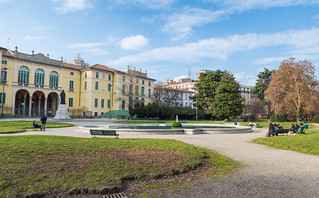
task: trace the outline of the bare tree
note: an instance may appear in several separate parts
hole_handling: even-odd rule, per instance
[[[298,122],[301,114],[301,113],[308,114],[317,113],[319,109],[319,105],[318,101],[319,97],[318,82],[315,78],[315,69],[312,63],[306,60],[299,61],[295,61],[295,58],[290,58],[283,61],[279,67],[279,69],[273,73],[272,77],[271,82],[266,91],[266,97],[268,101],[271,105],[271,110],[275,111],[275,101],[276,103],[276,109],[278,113],[286,113],[294,115]]]
[[[153,95],[154,101],[160,104],[166,104],[170,106],[175,106],[179,105],[180,100],[181,102],[181,97],[179,91],[174,89],[167,88],[161,87],[155,87],[154,89],[154,93]]]

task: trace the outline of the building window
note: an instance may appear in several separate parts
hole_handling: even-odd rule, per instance
[[[74,76],[74,72],[70,72],[70,75],[73,76]]]
[[[131,95],[133,92],[133,85],[129,85],[129,94]]]
[[[145,103],[145,99],[143,97],[141,100],[141,104],[144,104]]]
[[[107,108],[110,108],[111,106],[111,101],[109,100],[107,100]]]
[[[2,64],[6,64],[7,66],[7,60],[2,60]]]
[[[140,82],[138,81],[140,80],[136,79],[136,83]]]
[[[50,73],[50,79],[49,84],[50,88],[58,88],[58,73],[54,71]]]
[[[98,117],[98,112],[94,112],[94,117]]]
[[[142,80],[142,85],[144,85],[144,80]]]
[[[148,97],[151,97],[151,89],[148,89]]]
[[[97,80],[95,83],[95,90],[98,90],[99,88],[99,82]]]
[[[69,98],[69,107],[73,107],[73,98]]]
[[[125,85],[122,85],[122,94],[125,94],[126,92],[125,87],[126,89]]]
[[[3,70],[1,72],[1,80],[0,78],[1,82],[2,83],[6,83],[7,79],[7,71]]]
[[[84,90],[88,89],[87,88],[87,81],[85,81],[84,84]]]
[[[70,81],[69,83],[69,87],[70,91],[73,91],[74,89],[74,81]]]
[[[0,93],[0,104],[5,104],[6,102],[6,93]],[[2,100],[3,98],[3,102]]]
[[[106,75],[104,74],[102,74],[102,79],[105,80]]]
[[[111,92],[111,84],[108,84],[108,91]]]
[[[96,79],[99,79],[99,72],[96,72]]]
[[[27,67],[23,66],[19,68],[18,81],[18,82],[20,85],[25,84],[23,85],[28,85],[29,79],[29,69]]]
[[[126,77],[124,76],[122,76],[122,82],[125,82],[126,81]]]
[[[151,86],[151,82],[149,80],[148,85]]]
[[[105,100],[103,99],[101,99],[101,108],[104,108],[105,104]]]
[[[85,77],[86,79],[87,77],[87,72],[84,73]]]
[[[135,86],[135,94],[138,95],[138,88],[139,90],[138,86]]]
[[[144,96],[144,87],[141,87],[141,95]]]
[[[111,75],[108,75],[108,80],[111,81]]]
[[[98,106],[98,100],[99,99],[95,98],[94,107],[97,108]]]
[[[122,110],[125,110],[125,100],[122,100]]]
[[[42,69],[38,69],[35,71],[35,75],[34,82],[35,86],[38,86],[43,87],[44,85],[44,71]]]

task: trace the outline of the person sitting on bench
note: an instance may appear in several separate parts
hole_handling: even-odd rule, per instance
[[[32,124],[34,127],[35,128],[41,128],[41,125],[37,125],[39,124],[35,123],[35,119],[34,121],[33,119]]]

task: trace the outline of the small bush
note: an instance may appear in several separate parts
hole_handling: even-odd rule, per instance
[[[179,122],[176,122],[172,123],[171,127],[174,128],[181,128],[182,126],[183,125]]]

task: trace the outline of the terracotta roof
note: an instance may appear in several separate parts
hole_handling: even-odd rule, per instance
[[[104,65],[99,64],[95,64],[95,65],[90,66],[87,68],[92,68],[102,70],[112,72],[114,72],[127,73],[125,72],[111,68]]]
[[[76,65],[68,63],[63,63],[64,66],[68,68],[80,70],[84,68],[83,67]]]
[[[4,56],[10,57],[14,57],[13,54],[11,54],[8,50],[4,52],[3,55]]]

